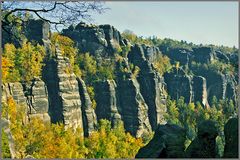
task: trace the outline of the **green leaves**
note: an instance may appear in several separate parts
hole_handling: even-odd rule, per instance
[[[43,63],[42,62],[45,56],[45,51],[43,46],[38,45],[34,46],[29,42],[24,41],[24,42],[21,47],[16,49],[14,45],[12,44],[6,44],[4,48],[3,63],[3,82],[5,83],[9,82],[24,81],[28,82],[34,78],[35,77],[40,77],[43,65]]]

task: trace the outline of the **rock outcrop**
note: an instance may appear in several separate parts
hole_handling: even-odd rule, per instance
[[[119,113],[119,106],[117,106],[116,87],[117,87],[115,81],[113,80],[106,80],[108,81],[99,82],[95,83],[95,97],[97,104],[96,109],[96,113],[98,116],[98,120],[103,119],[107,119],[111,121],[112,126],[115,126],[121,118],[121,116]]]
[[[69,59],[62,56],[61,51],[56,47],[56,55],[53,57],[48,59],[45,66],[44,71],[44,80],[46,84],[49,95],[49,108],[51,119],[53,123],[59,122],[63,122],[66,127],[71,127],[76,128],[78,127],[83,128],[82,119],[81,103],[80,96],[78,86],[78,82],[74,73],[70,69]]]
[[[22,84],[20,82],[16,82],[14,83],[8,83],[6,87],[7,87],[6,90],[7,88],[6,92],[7,94],[5,95],[9,96],[12,96],[16,103],[18,104],[27,106],[27,103],[26,98],[24,93]]]
[[[153,68],[150,62],[146,59],[145,55],[147,55],[148,59],[153,59],[150,61],[155,62],[153,61],[155,54],[159,54],[157,49],[144,46],[143,47],[139,45],[136,45],[131,48],[131,50],[128,55],[129,62],[130,62],[140,68],[140,72],[137,78],[138,81],[140,85],[140,90],[143,97],[145,101],[148,106],[148,114],[151,125],[153,130],[155,130],[158,124],[160,124],[164,123],[164,120],[163,115],[166,111],[166,100],[167,96],[165,90],[165,85],[163,77],[160,76]]]
[[[116,30],[113,26],[109,25],[101,25],[97,26],[93,25],[88,25],[84,23],[80,23],[75,27],[72,26],[67,29],[63,29],[63,35],[67,36],[74,40],[75,41],[78,48],[82,53],[88,52],[98,58],[113,56],[113,54],[121,49],[120,45],[124,45],[125,44],[121,36],[120,32]]]
[[[181,69],[177,70],[179,71],[175,70],[173,71],[175,72],[167,73],[164,76],[167,86],[167,91],[171,98],[175,99],[179,99],[181,96],[184,97],[186,103],[192,102],[193,100],[193,92],[192,81],[192,77],[188,75]]]
[[[193,140],[187,149],[186,152],[187,157],[196,158],[215,158],[216,156],[216,138],[218,134],[216,124],[215,122],[208,120],[207,121],[203,121],[203,122],[199,124],[198,129],[197,137]]]
[[[48,22],[38,19],[40,20],[36,20],[30,19],[32,20],[28,20],[24,29],[24,33],[26,37],[29,41],[34,41],[42,45],[44,44],[43,41],[44,40],[48,39],[50,36],[50,24]]]
[[[135,158],[181,158],[185,157],[184,149],[184,145],[186,138],[186,131],[182,128],[176,125],[168,124],[164,125],[159,125],[155,132],[154,136],[150,142],[145,146],[139,150]]]
[[[29,117],[39,116],[46,121],[51,121],[53,123],[62,122],[68,127],[79,127],[83,128],[86,137],[97,128],[97,121],[103,118],[110,120],[114,126],[118,120],[123,120],[126,131],[139,138],[146,133],[156,130],[159,124],[165,123],[163,116],[166,111],[166,101],[167,93],[173,99],[179,99],[181,95],[185,98],[185,102],[201,102],[204,106],[208,106],[208,102],[211,102],[213,95],[220,99],[233,99],[236,103],[236,90],[237,78],[236,74],[230,75],[219,71],[215,71],[208,69],[208,64],[219,61],[237,66],[238,58],[238,54],[226,54],[211,47],[193,47],[192,49],[180,48],[175,48],[167,45],[163,47],[152,46],[136,44],[130,44],[127,40],[122,38],[120,32],[110,25],[88,25],[84,23],[80,23],[75,27],[71,26],[67,29],[62,30],[62,34],[71,38],[74,42],[80,53],[88,52],[97,60],[97,66],[100,66],[104,60],[112,60],[122,73],[116,69],[114,71],[118,74],[114,80],[108,80],[95,83],[94,87],[97,104],[96,109],[93,109],[91,100],[88,94],[84,81],[73,73],[68,58],[63,57],[58,48],[53,54],[49,38],[50,34],[49,24],[40,20],[30,20],[27,24],[23,34],[27,37],[29,41],[44,44],[47,54],[44,63],[42,80],[38,78],[34,79],[29,85],[22,82],[11,83],[3,85],[3,100],[6,100],[8,96],[12,96],[17,103],[26,106]],[[172,71],[161,76],[154,68],[153,64],[160,54],[168,55],[172,64],[180,61],[180,67],[177,71],[174,66]],[[173,150],[169,145],[174,146],[175,142],[169,141],[164,139],[161,144],[168,145],[157,151],[157,156],[168,157],[174,157]],[[178,133],[171,133],[175,131],[183,132],[176,127],[168,125],[162,128],[164,135],[176,137]],[[206,67],[207,69],[195,69],[191,63],[193,61]],[[139,74],[135,75],[130,66],[136,67],[140,68]],[[123,62],[117,62],[117,57]],[[199,143],[203,144],[203,142],[199,138]],[[166,134],[164,130],[171,132]],[[199,137],[203,139],[206,137]]]
[[[191,61],[194,61],[198,63],[208,63],[212,62],[215,58],[216,56],[214,50],[210,47],[195,47],[194,49],[193,47],[193,52],[192,54]]]
[[[239,157],[238,148],[239,140],[238,136],[239,132],[238,127],[238,118],[231,118],[225,125],[224,129],[225,141],[224,153],[223,158],[237,158]]]
[[[87,89],[85,83],[81,78],[77,77],[79,91],[81,99],[82,105],[81,103],[83,126],[84,134],[85,136],[89,136],[92,132],[96,130],[97,124],[97,118],[95,112],[95,111],[92,107],[92,103],[89,95],[87,91]]]
[[[31,84],[30,85],[24,84],[24,88],[26,99],[27,97],[27,102],[28,110],[27,110],[29,118],[31,119],[33,117],[38,117],[42,119],[42,120],[46,122],[50,122],[50,118],[48,112],[49,108],[48,97],[47,89],[44,82],[39,78],[34,78],[36,79],[33,79]]]
[[[120,107],[120,113],[122,117],[126,131],[130,132],[131,134],[136,136],[137,137],[141,137],[143,134],[148,133],[152,131],[148,116],[148,107],[145,102],[140,92],[140,87],[136,79],[132,78],[131,78],[124,80],[120,80],[117,82],[117,86],[116,90],[118,99],[118,104]]]

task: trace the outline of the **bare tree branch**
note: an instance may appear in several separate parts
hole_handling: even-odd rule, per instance
[[[17,2],[13,1],[15,2],[3,2],[2,13],[2,24],[2,28],[5,32],[10,26],[10,28],[15,26],[13,25],[15,25],[17,20],[10,18],[10,16],[15,15],[15,16],[20,13],[24,14],[24,13],[28,12],[35,16],[35,17],[45,21],[53,25],[54,25],[55,29],[58,30],[59,25],[65,26],[65,27],[76,24],[83,20],[92,21],[91,16],[91,12],[96,12],[100,14],[104,12],[104,11],[109,8],[104,7],[103,2],[99,1],[88,2],[86,1],[69,1],[47,2]]]

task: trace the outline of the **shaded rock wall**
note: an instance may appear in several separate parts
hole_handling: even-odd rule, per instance
[[[95,112],[95,111],[92,107],[92,103],[89,95],[87,91],[87,89],[85,83],[81,78],[77,77],[79,91],[82,104],[81,103],[82,114],[83,128],[85,137],[86,136],[88,136],[96,129],[97,125],[97,118]]]
[[[192,102],[193,98],[192,81],[192,77],[186,74],[181,70],[177,71],[175,69],[175,72],[170,73],[166,73],[164,76],[165,82],[166,80],[167,87],[167,91],[170,96],[174,99],[179,99],[182,95],[184,98],[186,103]]]
[[[98,114],[98,120],[102,119],[106,119],[110,120],[113,126],[115,126],[121,118],[121,116],[119,113],[119,109],[117,105],[116,88],[117,87],[115,81],[113,80],[106,80],[108,81],[98,82],[94,85],[95,91],[95,96],[97,104],[96,111],[97,116]]]
[[[166,100],[167,96],[165,92],[165,85],[163,77],[160,76],[153,68],[151,64],[145,57],[147,54],[149,59],[152,56],[151,53],[155,53],[159,51],[154,48],[150,48],[150,47],[146,48],[146,46],[134,45],[131,49],[130,53],[128,55],[129,62],[130,62],[139,67],[140,68],[140,72],[137,78],[138,81],[140,85],[140,90],[143,97],[145,101],[148,106],[148,114],[151,125],[153,130],[155,130],[158,124],[164,123],[164,120],[163,115],[166,111]]]
[[[197,137],[193,140],[186,150],[186,153],[187,157],[196,158],[215,158],[217,154],[216,153],[216,138],[218,134],[216,123],[212,121],[208,120],[207,121],[203,121],[203,122],[199,124],[198,129]]]
[[[176,125],[168,124],[164,125],[159,125],[155,132],[154,136],[150,142],[139,150],[135,158],[181,158],[185,157],[184,149],[185,149],[184,145],[186,138],[186,131],[182,128]]]
[[[122,117],[126,131],[130,132],[131,134],[137,136],[135,137],[139,137],[145,133],[152,131],[148,116],[148,107],[145,102],[140,92],[139,85],[136,79],[127,79],[125,80],[120,80],[118,81],[116,91],[117,91],[118,103],[121,109],[120,108],[120,113]]]
[[[239,136],[238,122],[238,118],[232,118],[225,124],[224,128],[225,142],[224,153],[223,158],[237,158],[239,157],[238,148],[239,141],[238,134]]]

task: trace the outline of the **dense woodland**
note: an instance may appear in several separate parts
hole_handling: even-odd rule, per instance
[[[106,120],[101,120],[98,125],[98,130],[87,137],[83,137],[83,133],[81,128],[74,130],[71,128],[65,129],[62,123],[56,124],[45,123],[39,119],[35,118],[28,122],[23,106],[19,106],[10,96],[6,102],[2,103],[2,117],[7,119],[11,122],[10,127],[14,140],[17,153],[17,158],[23,158],[27,156],[31,156],[35,158],[134,158],[139,149],[146,144],[150,140],[153,133],[148,137],[136,138],[125,132],[123,125],[120,121],[116,127],[112,128],[110,122]],[[218,125],[220,136],[217,137],[218,154],[220,158],[223,153],[224,142],[223,127],[229,118],[237,115],[237,108],[233,101],[229,99],[221,100],[214,97],[209,108],[205,108],[199,103],[184,103],[184,96],[175,101],[168,96],[167,103],[167,113],[165,116],[167,122],[179,125],[187,129],[187,140],[185,146],[187,147],[196,136],[197,130],[197,124],[204,120],[210,119],[216,121]],[[88,53],[80,53],[71,39],[58,33],[53,33],[51,37],[52,44],[58,44],[64,56],[68,57],[70,61],[70,67],[65,69],[67,74],[72,71],[86,82],[88,92],[92,101],[93,108],[96,108],[96,103],[94,99],[94,92],[93,83],[100,80],[115,79],[127,70],[118,65],[129,51],[130,47],[120,48],[116,54],[114,60],[108,61],[104,61],[98,66],[96,58]],[[8,43],[4,45],[4,52],[2,58],[2,83],[17,82],[23,82],[27,83],[35,77],[41,77],[42,69],[44,66],[44,60],[47,58],[44,46],[24,39],[21,35],[22,27],[16,25],[15,30],[22,39],[20,45],[12,43]],[[130,31],[126,31],[121,35],[132,43],[137,43],[158,46],[167,52],[169,48],[179,47],[186,48],[190,48],[197,45],[183,41],[178,41],[170,39],[162,39],[155,37],[145,38],[139,37]],[[203,66],[193,62],[192,66],[201,69],[203,68],[211,70],[229,73],[233,75],[237,73],[237,66],[217,61],[213,63]],[[162,75],[167,72],[171,72],[174,68],[178,69],[182,65],[177,62],[171,63],[169,58],[162,53],[154,64],[157,71]],[[8,141],[6,135],[2,129],[2,153],[4,158],[10,158],[10,152],[8,146]],[[238,51],[236,48],[210,45],[213,47],[230,54]],[[137,76],[139,72],[139,67],[130,64],[133,76]],[[53,53],[56,46],[52,46]]]

